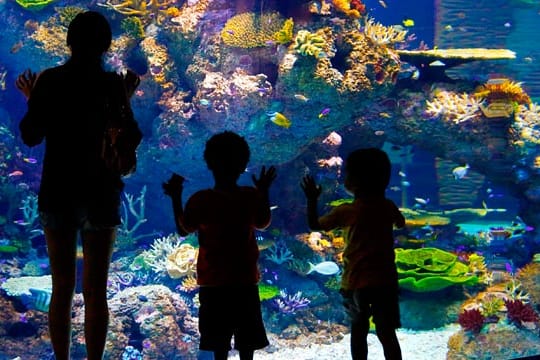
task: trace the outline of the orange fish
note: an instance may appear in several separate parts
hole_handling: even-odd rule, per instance
[[[22,176],[23,174],[23,172],[19,170],[16,170],[8,174],[8,177],[15,177]]]

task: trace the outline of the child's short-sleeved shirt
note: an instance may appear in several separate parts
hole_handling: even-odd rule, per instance
[[[256,284],[260,278],[257,264],[259,253],[255,236],[255,229],[263,229],[269,225],[271,216],[268,204],[254,187],[239,187],[233,191],[222,191],[211,189],[198,191],[187,201],[184,212],[184,226],[188,232],[198,231],[199,253],[197,261],[197,280],[200,285],[214,286],[233,285],[245,285]]]
[[[347,290],[376,286],[397,286],[397,272],[395,262],[393,231],[393,226],[404,227],[405,221],[397,206],[390,200],[383,198],[364,201],[357,199],[351,204],[344,204],[335,208],[329,213],[318,219],[323,230],[327,231],[337,228],[343,228],[346,232],[345,236],[346,246],[343,254],[344,270],[342,277],[342,287]]]

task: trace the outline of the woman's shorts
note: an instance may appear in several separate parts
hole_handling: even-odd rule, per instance
[[[120,222],[118,212],[116,209],[107,214],[106,210],[97,216],[89,216],[88,210],[84,209],[74,209],[74,210],[63,212],[45,212],[39,211],[41,226],[54,230],[61,229],[79,229],[83,231],[95,231],[115,228]]]

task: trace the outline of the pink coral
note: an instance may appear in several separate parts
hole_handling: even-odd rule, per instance
[[[458,322],[464,330],[473,332],[478,333],[482,328],[485,322],[485,318],[478,309],[473,309],[469,310],[466,310],[460,314],[459,313]]]
[[[509,321],[519,326],[526,322],[536,322],[540,320],[539,316],[530,304],[526,304],[519,300],[505,300],[505,305],[507,309],[507,317]]]

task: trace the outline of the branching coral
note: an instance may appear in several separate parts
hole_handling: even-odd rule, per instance
[[[432,101],[426,99],[426,104],[427,106],[425,112],[429,117],[439,117],[448,122],[452,122],[458,124],[467,121],[477,119],[480,115],[480,105],[482,100],[466,93],[460,94],[450,91],[439,90],[435,92],[435,96]]]
[[[369,39],[377,46],[384,46],[402,42],[404,41],[408,30],[402,30],[394,26],[385,26],[371,18],[368,18],[365,23],[364,28],[364,32]]]
[[[302,292],[299,291],[293,295],[287,293],[286,289],[280,290],[280,297],[274,300],[276,305],[278,309],[281,313],[289,314],[293,314],[297,311],[301,309],[305,308],[310,304],[310,300],[302,296]]]
[[[163,273],[167,271],[167,257],[174,252],[174,251],[180,244],[182,240],[177,234],[172,234],[168,236],[156,239],[149,250],[145,250],[141,255],[146,265],[153,269],[154,272],[159,274]]]
[[[505,288],[505,292],[509,295],[510,299],[514,300],[518,300],[527,303],[530,299],[530,298],[526,291],[524,291],[522,285],[518,280],[514,279],[513,279],[508,283],[506,284]]]
[[[221,32],[221,36],[224,43],[229,46],[243,48],[263,47],[275,41],[276,33],[280,32],[284,27],[284,22],[278,12],[269,12],[259,15],[251,12],[247,12],[236,15],[228,20]]]
[[[160,15],[174,16],[178,10],[170,5],[175,5],[176,0],[164,0],[160,2],[159,0],[126,0],[120,3],[116,3],[112,0],[108,0],[104,3],[98,3],[98,5],[109,8],[121,14],[129,16],[139,16],[147,19],[151,18],[158,22],[160,21]]]

